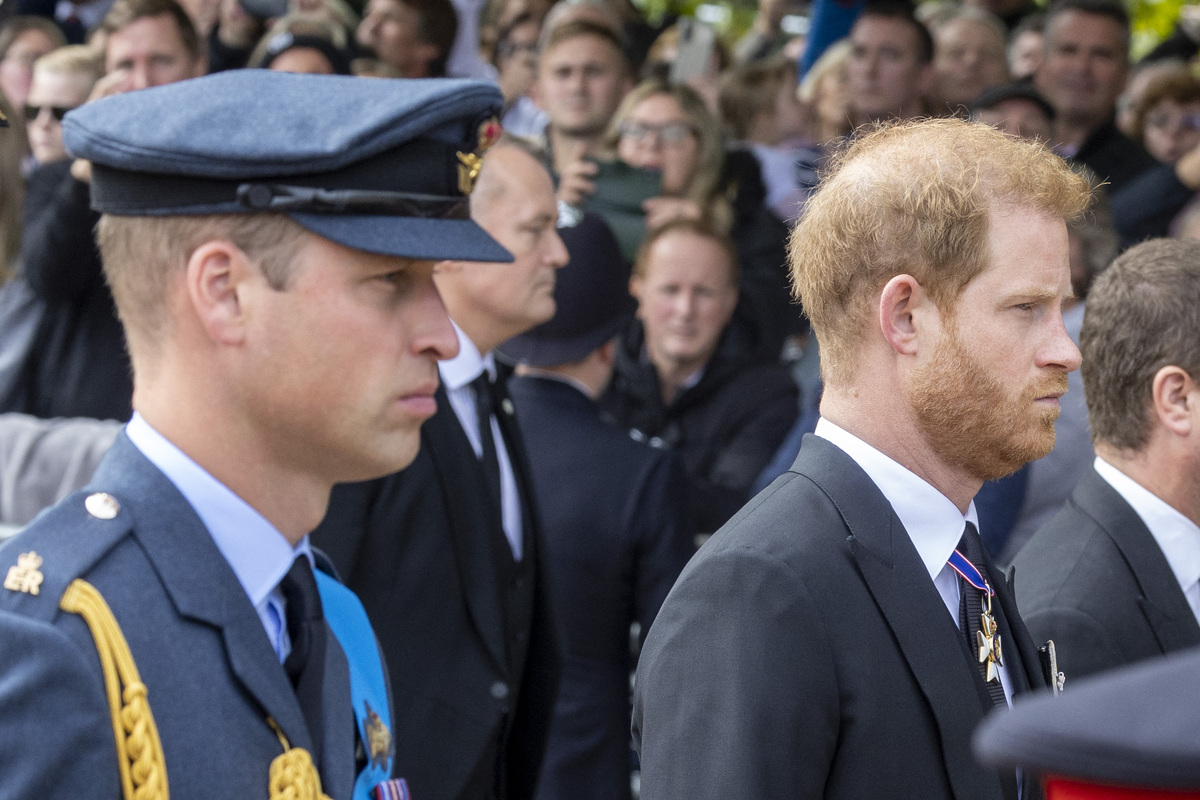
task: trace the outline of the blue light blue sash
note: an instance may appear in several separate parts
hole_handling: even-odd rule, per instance
[[[384,672],[374,634],[362,604],[353,592],[320,570],[316,570],[315,575],[326,620],[347,658],[350,676],[351,698],[360,737],[367,754],[367,764],[357,778],[353,793],[353,800],[370,800],[376,786],[388,781],[391,776],[394,747],[387,690],[384,680]],[[380,743],[382,735],[387,737],[385,754]]]

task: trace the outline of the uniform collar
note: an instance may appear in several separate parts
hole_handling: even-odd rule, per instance
[[[294,549],[281,532],[256,510],[210,474],[156,430],[136,411],[126,429],[126,434],[135,447],[172,482],[196,512],[256,609],[261,608],[298,555],[303,554],[313,560],[307,536]]]
[[[902,523],[931,578],[935,578],[944,569],[951,554],[958,545],[968,520],[978,528],[978,517],[973,500],[964,516],[952,501],[926,481],[864,441],[826,419],[820,418],[814,433],[842,449],[860,466],[885,497]]]

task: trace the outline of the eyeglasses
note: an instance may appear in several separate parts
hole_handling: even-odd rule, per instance
[[[1168,112],[1149,115],[1145,118],[1145,127],[1161,129],[1175,126],[1184,131],[1195,131],[1200,130],[1200,113],[1187,113],[1176,115]]]
[[[619,126],[620,135],[636,142],[642,142],[652,135],[664,144],[673,145],[681,143],[687,138],[695,135],[695,130],[689,123],[681,122],[668,123],[657,125],[633,122],[625,122]]]
[[[519,43],[508,40],[503,40],[497,46],[497,55],[502,58],[511,58],[518,55],[524,55],[537,56],[537,43]]]
[[[73,110],[74,106],[69,107],[59,106],[42,106],[26,104],[24,108],[25,118],[29,123],[37,119],[43,110],[49,111],[55,120],[62,122],[66,113]]]

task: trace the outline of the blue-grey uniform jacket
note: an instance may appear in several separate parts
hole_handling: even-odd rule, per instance
[[[65,588],[81,577],[101,592],[124,634],[143,681],[162,744],[171,800],[191,798],[268,798],[269,765],[284,749],[267,719],[273,719],[293,747],[312,747],[297,698],[251,602],[193,509],[171,483],[122,433],[87,488],[70,496],[34,521],[25,532],[0,546],[0,581],[17,588],[0,589],[0,798],[82,797],[117,798],[121,792],[113,727],[95,643],[82,617],[58,609]],[[315,756],[325,793],[336,800],[350,798],[354,781],[356,740],[346,658],[331,634],[325,664],[323,750]],[[20,569],[18,557],[34,551],[40,559],[38,594],[30,592],[29,571]],[[86,498],[102,491],[116,502],[90,503],[102,513],[90,513]]]

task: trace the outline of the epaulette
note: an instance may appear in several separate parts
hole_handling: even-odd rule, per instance
[[[0,609],[29,618],[51,622],[59,612],[59,601],[72,581],[86,574],[132,530],[132,514],[122,508],[119,498],[103,492],[80,491],[73,494],[38,516],[25,530],[0,546]]]

